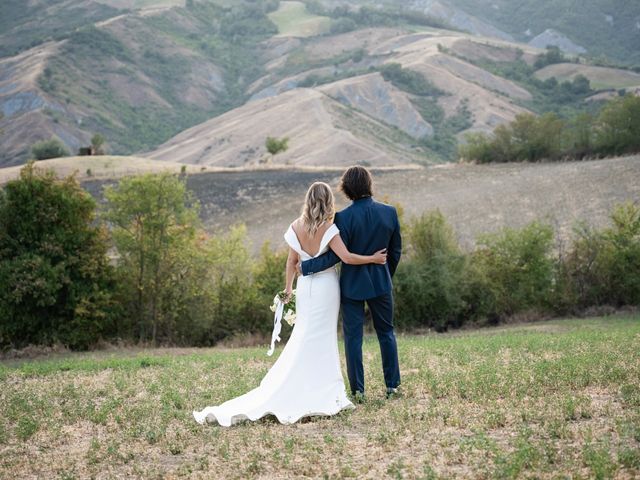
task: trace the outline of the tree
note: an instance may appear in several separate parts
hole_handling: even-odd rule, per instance
[[[546,47],[546,52],[537,56],[534,66],[535,69],[540,69],[548,65],[566,62],[567,60],[562,52],[559,47],[550,45]]]
[[[112,331],[113,297],[113,272],[107,257],[108,244],[106,230],[96,222],[95,213],[96,203],[82,188],[73,176],[60,180],[50,171],[39,170],[31,163],[21,170],[19,179],[9,182],[0,197],[0,343],[20,347],[31,343],[46,344],[58,341],[72,348],[85,349]]]
[[[590,81],[587,77],[579,73],[572,81],[572,85],[573,93],[577,95],[586,95],[592,92]]]
[[[95,133],[91,139],[91,144],[95,151],[96,156],[97,155],[102,155],[105,153],[104,152],[103,148],[106,141],[105,137],[99,133]]]
[[[607,155],[613,154],[617,155],[636,152],[640,152],[640,98],[628,93],[623,97],[618,97],[610,101],[601,111],[596,121],[596,148],[598,152]]]
[[[31,149],[33,157],[37,160],[42,160],[69,156],[69,152],[65,146],[59,138],[53,136],[48,140],[40,141],[33,145]]]
[[[331,22],[330,33],[334,34],[338,34],[352,31],[356,29],[357,25],[355,21],[350,18],[346,18],[342,17],[342,18],[333,19]]]
[[[574,117],[569,124],[568,134],[569,138],[568,142],[569,148],[569,154],[573,157],[581,159],[582,158],[593,153],[593,126],[594,120],[592,115],[587,112],[582,112]]]
[[[104,193],[108,203],[106,217],[112,223],[114,242],[120,256],[119,271],[126,287],[123,295],[130,314],[134,321],[134,335],[143,341],[150,340],[155,343],[158,337],[158,330],[168,322],[175,311],[173,288],[182,286],[192,278],[193,268],[199,265],[193,257],[199,252],[195,246],[198,221],[198,206],[192,199],[184,180],[167,173],[125,178],[116,186],[107,188]]]
[[[284,137],[280,139],[273,137],[267,137],[265,144],[267,151],[273,155],[286,151],[288,148],[288,143],[289,139],[288,137]]]

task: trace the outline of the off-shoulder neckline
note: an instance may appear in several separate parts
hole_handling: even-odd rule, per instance
[[[338,227],[334,224],[327,228],[322,237],[320,243],[318,251],[315,255],[312,255],[303,249],[301,245],[300,241],[293,227],[293,221],[287,230],[291,232],[296,243],[299,251],[298,253],[303,253],[307,255],[311,258],[315,258],[320,254],[327,244],[327,234],[331,231],[336,231],[331,238],[336,235],[335,234],[339,233]]]

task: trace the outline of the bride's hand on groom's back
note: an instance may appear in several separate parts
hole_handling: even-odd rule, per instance
[[[387,260],[387,249],[385,248],[374,253],[372,257],[373,257],[372,262],[376,264],[380,264],[382,265],[386,264]]]

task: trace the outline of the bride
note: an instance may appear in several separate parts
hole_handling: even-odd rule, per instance
[[[354,408],[346,393],[339,360],[337,341],[337,326],[340,303],[339,279],[336,269],[332,267],[324,271],[298,278],[296,294],[296,322],[290,338],[278,359],[263,379],[257,388],[217,406],[212,406],[192,413],[198,423],[217,421],[221,426],[229,426],[244,420],[256,420],[271,413],[283,424],[294,423],[303,417],[318,415],[333,415],[344,409]],[[308,189],[301,217],[290,225],[284,236],[290,250],[286,265],[286,293],[291,296],[298,262],[314,258],[326,252],[329,248],[346,264],[386,263],[386,251],[382,250],[367,256],[353,254],[348,251],[333,220],[335,214],[333,193],[326,183],[316,182]]]

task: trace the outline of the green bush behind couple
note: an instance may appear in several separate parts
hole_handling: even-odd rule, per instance
[[[257,259],[250,254],[244,227],[238,226],[218,236],[204,232],[198,217],[199,208],[180,175],[156,174],[125,178],[105,191],[106,203],[98,212],[96,203],[74,178],[57,179],[54,174],[40,171],[31,164],[22,170],[20,178],[8,183],[0,195],[0,344],[3,348],[60,342],[74,349],[88,349],[101,339],[163,344],[208,346],[235,335],[268,333],[271,326],[270,304],[274,292],[281,288],[285,253],[264,245]],[[395,321],[400,329],[433,328],[443,330],[470,322],[496,322],[522,312],[563,315],[574,314],[592,306],[610,305],[615,307],[640,304],[640,207],[626,203],[611,211],[612,226],[598,231],[578,225],[572,242],[558,253],[553,228],[537,220],[520,229],[508,229],[480,237],[473,252],[460,250],[453,231],[440,211],[429,212],[405,224],[406,254],[394,278],[397,311]]]

